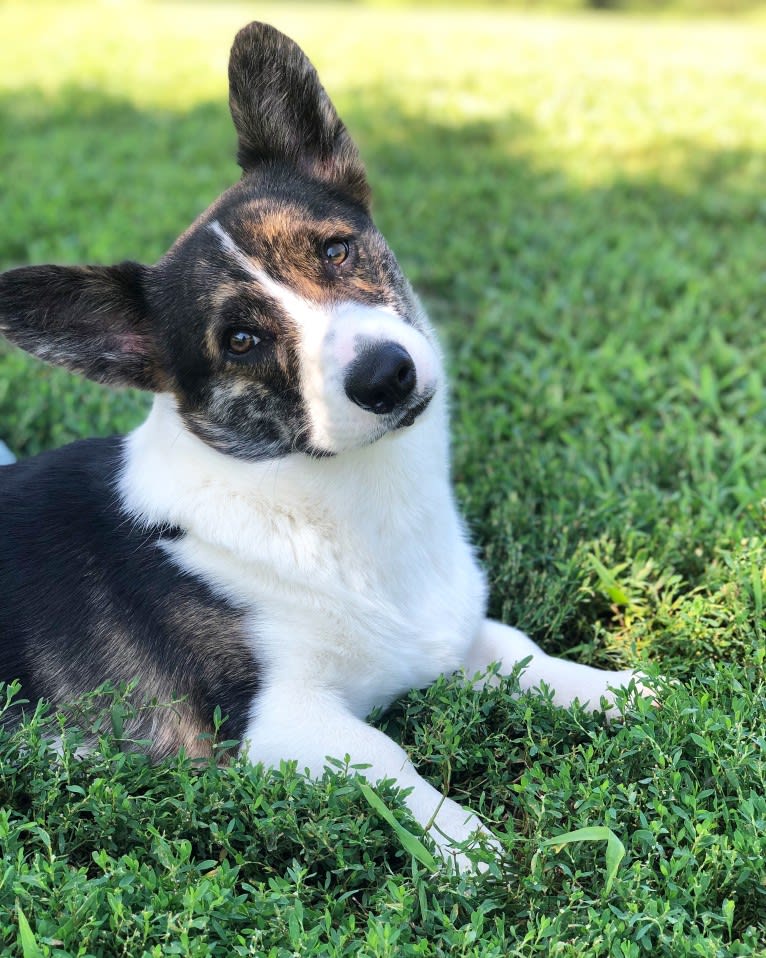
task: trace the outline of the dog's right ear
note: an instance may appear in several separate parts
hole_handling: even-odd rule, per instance
[[[285,162],[320,180],[327,182],[368,208],[370,193],[364,168],[355,145],[320,82],[316,70],[296,43],[269,25],[255,22],[240,30],[235,39],[229,61],[230,108],[239,139],[238,161],[246,174],[265,162],[276,161]]]
[[[160,392],[164,381],[152,331],[144,290],[146,267],[127,261],[115,266],[103,267],[30,266],[12,270],[0,275],[0,332],[16,345],[45,361],[61,366],[99,382]]]

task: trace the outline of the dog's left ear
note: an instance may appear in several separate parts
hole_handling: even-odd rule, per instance
[[[61,366],[99,382],[161,392],[166,379],[159,361],[145,289],[146,277],[150,269],[132,261],[112,266],[31,266],[11,270],[0,275],[0,332],[16,345],[47,362]]]
[[[238,161],[246,175],[261,164],[271,161],[286,162],[313,177],[330,184],[365,207],[369,206],[370,190],[358,151],[320,82],[316,70],[296,43],[269,25],[255,22],[240,30],[235,39],[229,61],[230,108],[239,139]]]

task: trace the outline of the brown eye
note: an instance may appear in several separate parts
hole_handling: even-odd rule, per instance
[[[339,266],[346,260],[349,254],[349,245],[346,241],[338,239],[334,239],[325,243],[323,249],[323,255],[325,260],[330,264],[334,266]]]
[[[260,341],[258,337],[250,331],[238,329],[229,331],[226,338],[226,347],[229,352],[236,355],[244,355],[254,348]]]

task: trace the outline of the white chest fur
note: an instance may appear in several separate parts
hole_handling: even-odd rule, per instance
[[[245,463],[217,453],[185,430],[169,397],[158,397],[150,417],[128,440],[121,492],[126,509],[139,520],[178,525],[188,533],[167,548],[181,567],[200,576],[227,599],[252,612],[251,631],[255,651],[269,679],[284,677],[334,692],[359,717],[387,703],[407,689],[431,682],[438,674],[458,668],[484,616],[485,585],[466,540],[449,487],[445,411],[437,401],[412,430],[402,430],[367,447],[332,458],[313,460],[301,454],[266,463]]]

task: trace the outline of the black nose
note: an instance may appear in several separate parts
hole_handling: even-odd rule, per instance
[[[392,342],[383,342],[366,348],[354,361],[347,372],[344,385],[346,394],[350,400],[364,409],[379,415],[389,413],[408,398],[415,388],[416,380],[415,365],[409,353],[399,344]]]

